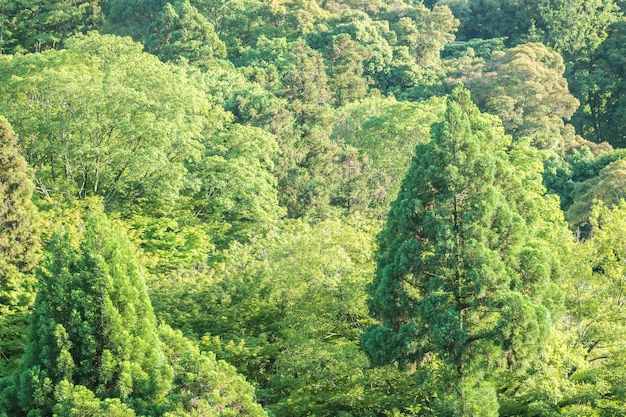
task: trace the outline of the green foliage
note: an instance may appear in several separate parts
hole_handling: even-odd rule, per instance
[[[359,150],[370,161],[369,166],[370,174],[367,179],[367,210],[380,219],[387,214],[390,203],[396,198],[402,180],[411,162],[411,156],[416,145],[427,142],[430,137],[429,127],[432,122],[441,118],[444,112],[445,100],[440,98],[433,98],[420,103],[413,103],[377,97],[371,97],[348,106],[344,110],[346,115],[334,126],[333,139],[344,141]]]
[[[193,216],[206,224],[213,223],[220,233],[220,237],[215,239],[216,243],[223,245],[233,240],[246,241],[254,234],[262,234],[284,215],[284,209],[278,205],[277,180],[273,173],[275,156],[278,151],[276,139],[271,135],[261,129],[249,126],[233,124],[204,142],[204,152],[201,159],[189,165],[190,169],[198,179],[197,189],[193,197]]]
[[[5,0],[0,3],[0,109],[18,133],[19,142],[0,118],[0,377],[0,408],[0,417],[105,416],[398,416],[624,416],[623,218],[624,152],[582,138],[622,145],[624,116],[624,1],[611,0],[170,0]],[[495,115],[481,114],[461,89],[446,99],[442,97],[459,80],[467,85],[480,108]],[[40,214],[32,208],[30,175],[19,151],[33,168]],[[27,317],[33,311],[29,346],[19,368]],[[394,198],[387,226],[379,236],[378,259],[374,237]],[[579,228],[578,243],[566,228],[558,197],[572,227]],[[38,263],[38,240],[50,242],[44,261]],[[35,268],[39,268],[40,292],[33,312]],[[88,31],[95,29],[132,36],[132,40]],[[157,326],[155,316],[175,327]]]
[[[448,100],[444,121],[433,125],[432,142],[416,147],[416,155],[389,215],[387,225],[379,237],[379,256],[374,282],[368,286],[370,312],[383,323],[370,327],[362,338],[365,351],[374,363],[397,363],[401,368],[440,361],[459,380],[452,382],[462,415],[482,415],[477,404],[487,400],[473,399],[474,391],[493,397],[489,372],[501,368],[522,370],[535,360],[545,342],[550,326],[550,314],[543,303],[552,273],[553,263],[548,243],[540,237],[533,218],[523,206],[541,197],[542,188],[539,177],[514,166],[518,155],[508,156],[504,151],[510,140],[491,117],[481,114],[471,102],[467,91],[457,88]],[[466,385],[459,383],[467,378],[474,381]],[[514,178],[521,175],[524,180],[519,184]]]
[[[364,71],[363,61],[367,59],[371,51],[363,46],[352,40],[351,36],[347,34],[340,34],[333,37],[325,52],[325,56],[327,63],[327,69],[329,77],[329,88],[333,93],[334,100],[337,105],[341,105],[351,101],[355,101],[364,96],[368,88],[367,80],[363,77]]]
[[[624,367],[623,291],[624,287],[622,257],[625,204],[621,202],[617,207],[610,208],[599,202],[593,209],[590,220],[591,230],[589,239],[574,246],[566,240],[563,244],[567,248],[565,279],[559,283],[565,297],[566,312],[555,321],[554,330],[541,362],[536,363],[526,379],[509,382],[509,387],[503,391],[502,416],[560,415],[575,416],[605,416],[620,415],[624,413]]]
[[[119,201],[132,202],[152,201],[157,207],[174,203],[181,189],[189,186],[185,161],[198,157],[202,148],[201,140],[209,123],[219,124],[223,115],[218,107],[210,117],[211,108],[204,96],[182,70],[160,63],[156,58],[141,52],[141,46],[127,39],[92,33],[66,41],[67,50],[20,56],[3,60],[1,91],[5,99],[0,109],[15,126],[29,162],[36,169],[36,177],[43,194],[65,194],[80,198],[92,195],[103,196],[108,207]]]
[[[163,274],[178,269],[199,268],[206,264],[215,247],[211,240],[207,226],[185,224],[185,218],[165,216],[157,218],[148,216],[135,215],[126,221],[128,232],[134,244],[143,251],[141,258],[141,264],[149,271],[154,274]]]
[[[540,19],[540,6],[548,2],[528,0],[517,1],[511,0],[443,0],[438,3],[448,6],[460,21],[458,36],[460,40],[466,41],[476,38],[488,39],[505,37],[508,45],[520,43],[528,39],[529,35],[536,30],[535,25]]]
[[[375,224],[358,218],[341,220],[327,220],[311,227],[301,220],[289,222],[266,240],[247,246],[233,245],[224,255],[224,261],[203,272],[186,271],[170,274],[167,280],[161,279],[150,284],[157,314],[173,325],[196,337],[202,336],[200,346],[233,364],[259,388],[258,395],[263,404],[278,416],[311,415],[380,415],[390,408],[406,409],[416,405],[417,388],[411,386],[411,377],[393,368],[367,369],[367,359],[358,347],[359,335],[369,322],[366,312],[364,286],[372,272],[373,237],[377,228]]]
[[[174,371],[174,386],[168,396],[168,401],[164,417],[182,417],[186,416],[225,417],[236,416],[259,417],[267,415],[255,401],[254,396],[254,388],[245,381],[243,377],[236,372],[235,368],[223,361],[217,361],[213,353],[201,353],[196,345],[184,338],[182,334],[166,326],[160,326],[159,333],[166,359]]]
[[[136,41],[141,41],[147,37],[153,23],[166,4],[168,0],[109,0],[105,3],[104,10],[106,20],[104,24],[104,30],[108,33],[113,33],[122,36],[130,36]]]
[[[308,214],[323,217],[332,211],[332,206],[339,206],[351,210],[367,204],[361,196],[363,169],[364,162],[349,148],[328,138],[336,116],[331,104],[331,95],[327,88],[328,77],[324,70],[324,63],[321,55],[303,42],[289,42],[285,39],[274,39],[260,38],[257,44],[257,48],[243,56],[250,65],[245,70],[251,80],[268,89],[272,94],[242,91],[235,99],[234,112],[242,123],[250,123],[274,133],[277,137],[279,151],[276,160],[276,172],[281,207],[286,207],[288,216],[296,218]],[[350,189],[359,183],[357,190]]]
[[[65,230],[58,230],[52,237],[45,260],[38,273],[39,285],[29,332],[29,343],[19,367],[12,379],[14,386],[4,390],[5,408],[19,415],[38,413],[45,416],[59,410],[69,410],[76,406],[91,407],[83,402],[93,398],[92,406],[98,405],[93,393],[100,399],[118,398],[128,405],[141,408],[142,404],[162,398],[171,386],[172,369],[164,362],[156,330],[156,322],[140,269],[128,240],[105,216],[96,204],[85,206],[80,226],[81,235],[73,238],[80,242],[78,246],[73,245]],[[83,386],[73,393],[69,392],[68,384]]]
[[[610,25],[618,20],[621,14],[618,7],[613,0],[586,0],[582,1],[566,0],[553,0],[545,2],[541,9],[541,14],[546,26],[548,43],[568,58],[576,60],[588,61],[594,52],[607,37]]]
[[[571,80],[571,92],[581,101],[581,108],[574,119],[574,123],[581,133],[585,134],[588,138],[596,142],[608,139],[604,133],[607,124],[603,123],[602,116],[606,92],[606,78],[598,71],[596,63],[600,57],[597,51],[609,35],[610,26],[622,19],[622,14],[613,0],[589,0],[581,1],[557,0],[550,3],[543,12],[547,28],[547,43],[561,53],[569,64],[567,77]]]
[[[41,0],[37,1],[21,0],[3,1],[0,7],[0,53],[37,52],[61,47],[66,39],[74,35],[96,29],[101,25],[104,19],[101,8],[103,1],[99,0],[74,1],[60,0]]]
[[[135,412],[119,402],[119,399],[106,399],[103,401],[95,397],[94,393],[83,386],[77,385],[73,385],[66,380],[62,380],[55,390],[55,398],[57,402],[53,408],[53,416],[76,417],[82,417],[86,416],[95,417],[135,417]]]
[[[226,52],[225,46],[219,39],[210,23],[190,4],[189,0],[179,0],[172,4],[167,2],[151,27],[150,34],[145,41],[147,51],[154,54],[164,61],[176,61],[184,59],[193,64],[206,68],[208,62],[216,56],[224,56]]]
[[[507,132],[516,140],[523,137],[533,138],[533,145],[542,149],[559,150],[564,148],[563,132],[565,120],[569,120],[578,106],[578,101],[569,93],[567,81],[563,76],[565,69],[562,58],[555,52],[550,51],[541,43],[531,43],[516,46],[503,53],[495,52],[482,68],[459,74],[455,81],[463,81],[471,92],[478,106],[483,110],[499,116]]]
[[[476,38],[468,41],[455,41],[448,44],[446,46],[442,53],[443,59],[457,58],[461,58],[465,56],[470,55],[489,60],[493,52],[506,50],[504,43],[505,38],[498,38],[486,39]]]
[[[594,199],[599,199],[610,205],[618,203],[620,198],[620,161],[624,159],[624,151],[601,148],[596,146],[593,151],[586,145],[570,149],[563,157],[553,156],[546,163],[546,168],[543,175],[545,184],[549,192],[559,195],[561,202],[561,208],[566,212],[572,228],[581,227],[582,238],[588,230],[587,220],[590,214],[592,204]]]
[[[626,197],[624,193],[626,182],[626,160],[622,159],[618,159],[602,168],[597,176],[589,179],[576,185],[572,193],[573,203],[566,213],[568,221],[573,228],[579,227],[585,225],[591,212],[592,205],[597,201],[601,201],[610,207],[619,204],[620,200]]]
[[[615,146],[624,147],[623,121],[624,107],[623,91],[625,87],[623,70],[624,66],[624,36],[626,32],[626,23],[621,20],[608,27],[606,40],[597,48],[592,58],[593,62],[588,66],[588,74],[584,77],[576,77],[581,80],[572,84],[583,96],[585,105],[580,108],[575,119],[576,125],[582,135],[595,142],[607,141]]]
[[[15,366],[23,348],[23,336],[26,330],[28,310],[34,300],[34,269],[36,265],[40,247],[38,229],[39,225],[37,212],[31,200],[34,189],[32,182],[32,175],[23,157],[18,153],[16,137],[6,119],[0,117],[0,202],[0,275],[0,358],[0,377],[8,375]]]

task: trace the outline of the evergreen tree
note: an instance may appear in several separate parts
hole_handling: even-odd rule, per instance
[[[51,239],[47,256],[38,274],[39,284],[29,334],[29,344],[11,385],[5,388],[2,394],[5,409],[12,415],[51,416],[54,409],[64,409],[70,399],[66,396],[69,386],[75,385],[74,391],[91,391],[98,399],[119,398],[124,403],[138,410],[151,401],[164,397],[172,381],[171,368],[165,364],[156,329],[156,320],[145,287],[141,272],[128,239],[108,221],[100,209],[86,207],[86,213],[72,234],[65,231],[56,232]],[[75,233],[81,233],[77,242]]]
[[[416,156],[390,212],[387,224],[379,237],[379,254],[375,280],[368,286],[371,314],[382,321],[381,325],[371,326],[362,338],[364,349],[374,364],[393,363],[414,369],[437,386],[429,404],[437,415],[496,416],[498,407],[492,374],[498,369],[522,370],[540,352],[550,328],[550,313],[543,305],[543,297],[550,285],[551,259],[547,244],[533,233],[536,229],[521,211],[523,205],[534,199],[541,199],[539,177],[522,187],[511,187],[523,173],[517,172],[505,150],[511,143],[496,118],[480,113],[465,90],[458,88],[449,97],[444,121],[433,125],[431,142],[416,147]]]
[[[17,139],[6,119],[0,117],[0,378],[8,373],[23,350],[22,338],[27,324],[27,310],[32,303],[34,296],[34,279],[32,272],[36,262],[39,245],[36,220],[37,214],[31,199],[34,187],[31,181],[31,174],[25,160],[17,151]]]
[[[146,49],[166,62],[171,61],[175,62],[183,58],[204,69],[216,56],[224,56],[226,52],[226,47],[219,39],[212,26],[205,17],[200,14],[195,7],[190,4],[188,0],[180,0],[172,4],[167,3],[151,27],[150,33],[145,40]]]

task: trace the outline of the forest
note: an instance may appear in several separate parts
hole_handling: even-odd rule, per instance
[[[0,417],[515,417],[617,417],[626,413],[626,0],[0,0]]]

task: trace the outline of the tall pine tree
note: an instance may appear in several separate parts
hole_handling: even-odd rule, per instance
[[[370,312],[383,323],[369,328],[362,338],[363,347],[374,364],[393,363],[414,369],[435,387],[428,404],[437,416],[496,416],[498,408],[494,382],[491,376],[497,369],[521,369],[539,353],[550,328],[550,313],[543,305],[543,296],[549,286],[552,267],[548,245],[537,234],[526,214],[520,212],[522,205],[534,199],[540,199],[542,187],[538,176],[523,188],[513,186],[524,174],[516,171],[507,152],[510,142],[496,117],[481,114],[471,100],[467,91],[459,87],[449,97],[444,121],[433,125],[431,143],[416,146],[416,155],[389,214],[387,225],[380,234],[376,277],[368,287]]]

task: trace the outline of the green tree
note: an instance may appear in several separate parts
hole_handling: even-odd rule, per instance
[[[549,44],[555,47],[555,49],[563,54],[566,60],[580,60],[589,62],[595,51],[607,37],[610,25],[618,20],[621,13],[613,0],[548,0],[541,5],[541,15],[547,30],[547,39]]]
[[[615,23],[623,19],[621,12],[613,0],[554,0],[546,2],[541,12],[546,28],[546,44],[550,45],[563,56],[568,65],[566,76],[570,82],[571,91],[582,104],[574,119],[574,123],[577,127],[579,132],[589,139],[598,142],[604,140],[603,111],[603,85],[605,81],[599,74],[597,68],[598,50],[609,35],[610,28]]]
[[[0,4],[0,55],[8,52],[14,42],[13,35],[13,31],[15,30],[16,20],[15,10],[17,6],[16,2],[5,1]]]
[[[458,26],[458,21],[452,14],[449,8],[437,5],[430,9],[418,2],[389,8],[385,13],[381,13],[381,17],[388,21],[393,35],[393,43],[394,56],[389,68],[378,80],[381,89],[394,94],[399,98],[413,101],[422,100],[431,96],[443,94],[441,81],[444,75],[440,55],[445,45],[454,39],[454,33]]]
[[[461,72],[459,79],[463,79],[477,104],[482,110],[500,116],[507,133],[511,134],[515,140],[525,137],[531,138],[534,145],[542,149],[561,150],[565,147],[563,138],[564,120],[569,120],[580,103],[568,92],[568,84],[564,76],[565,66],[559,54],[549,50],[541,43],[530,43],[516,46],[503,53],[495,51],[482,68]]]
[[[300,217],[308,213],[322,216],[336,205],[344,204],[353,210],[355,200],[360,200],[359,205],[367,204],[361,199],[355,199],[344,194],[353,194],[348,189],[351,184],[362,183],[361,178],[364,174],[361,162],[352,150],[329,138],[336,115],[331,101],[332,95],[328,88],[329,77],[326,73],[322,55],[301,40],[290,42],[284,38],[268,39],[262,36],[257,43],[257,48],[249,50],[242,58],[250,65],[244,69],[250,80],[272,93],[257,91],[249,92],[243,91],[236,96],[234,112],[242,123],[249,123],[276,134],[279,148],[276,160],[275,174],[278,179],[280,204],[287,209],[288,217]]]
[[[504,397],[501,416],[530,416],[534,415],[559,416],[610,416],[621,415],[626,412],[624,387],[625,377],[623,370],[626,363],[624,352],[624,292],[625,286],[623,261],[626,205],[623,201],[618,205],[611,208],[601,202],[594,206],[589,220],[590,226],[589,239],[573,244],[572,239],[563,239],[563,245],[569,255],[565,264],[564,279],[559,284],[565,299],[565,311],[554,320],[553,332],[542,360],[536,363],[526,377],[512,383],[502,393]]]
[[[19,136],[28,161],[34,169],[41,194],[68,195],[80,198],[96,195],[103,196],[108,209],[121,201],[149,203],[154,207],[172,206],[182,189],[191,186],[185,163],[201,155],[201,142],[210,127],[218,128],[226,117],[220,107],[210,105],[205,95],[183,69],[161,63],[156,57],[142,52],[143,46],[126,38],[92,33],[67,40],[65,50],[5,58],[0,64],[2,71],[0,90],[5,99],[0,104],[0,109],[11,122]]]
[[[135,417],[136,415],[133,410],[124,405],[117,399],[106,399],[103,401],[96,397],[93,392],[81,385],[72,385],[68,380],[62,380],[55,389],[55,399],[57,402],[53,408],[53,416],[76,417]]]
[[[285,214],[284,209],[279,206],[279,196],[277,190],[277,180],[273,173],[275,156],[278,150],[276,138],[259,128],[237,124],[233,124],[205,142],[205,150],[201,159],[195,163],[189,165],[189,169],[198,179],[198,189],[192,199],[194,217],[206,224],[212,224],[219,232],[214,241],[223,245],[235,240],[246,242],[253,234],[262,235],[280,218]]]
[[[2,40],[2,48],[7,52],[39,52],[49,49],[60,48],[66,39],[74,35],[96,29],[103,23],[104,17],[101,9],[103,0],[95,0],[70,1],[64,0],[16,0],[9,2],[4,2],[0,9]]]
[[[168,0],[108,0],[103,7],[106,18],[103,28],[106,33],[111,33],[123,36],[130,36],[136,41],[142,41],[148,36],[150,28],[166,4]]]
[[[389,210],[389,205],[397,196],[402,180],[411,162],[411,156],[416,145],[427,142],[430,138],[429,126],[436,120],[441,120],[445,107],[445,98],[432,98],[423,102],[416,103],[372,96],[353,104],[347,105],[343,110],[345,115],[334,125],[333,138],[338,141],[343,141],[354,147],[369,160],[369,174],[367,188],[367,211],[379,218],[384,218]]]
[[[585,104],[578,112],[576,116],[576,125],[582,135],[596,142],[607,141],[617,147],[623,147],[625,143],[624,138],[624,111],[626,104],[624,93],[626,86],[624,69],[625,63],[624,38],[626,34],[626,22],[621,20],[612,24],[608,31],[608,36],[595,52],[587,81],[588,89],[582,100]],[[582,86],[579,82],[576,86]]]
[[[363,63],[365,76],[369,79],[373,81],[382,75],[393,59],[393,50],[392,45],[393,33],[389,28],[389,22],[373,19],[365,13],[357,10],[346,10],[341,16],[340,20],[335,24],[331,34],[348,34],[352,40],[365,48],[369,51],[368,58]]]
[[[174,385],[168,396],[168,400],[164,417],[193,417],[197,416],[214,417],[240,416],[245,417],[262,417],[267,415],[255,400],[254,387],[245,381],[244,377],[236,372],[236,368],[221,360],[216,360],[215,354],[208,352],[201,352],[196,344],[185,338],[180,331],[175,331],[168,326],[162,325],[159,329],[159,333],[165,358],[174,370]]]
[[[212,26],[188,0],[180,0],[172,4],[167,2],[150,29],[150,34],[144,41],[147,51],[156,55],[165,62],[171,61],[175,62],[184,59],[193,64],[206,69],[208,62],[216,57],[224,57],[226,53],[225,45],[219,39]]]
[[[467,415],[496,416],[498,407],[493,376],[498,369],[524,370],[541,352],[550,328],[550,313],[543,303],[550,285],[553,263],[548,244],[537,233],[535,222],[523,206],[541,200],[542,185],[535,169],[515,171],[516,162],[523,154],[506,155],[505,150],[510,142],[495,118],[481,114],[471,102],[467,91],[457,87],[449,98],[444,121],[433,125],[432,141],[416,148],[416,155],[389,215],[386,227],[379,236],[378,262],[374,281],[368,286],[370,312],[383,323],[371,326],[362,338],[363,347],[374,364],[396,363],[401,367],[413,368],[421,375],[437,380],[435,369],[443,370],[433,397],[427,400],[436,415]]]
[[[365,302],[365,284],[373,272],[374,238],[380,224],[356,215],[341,219],[328,219],[312,225],[301,219],[284,221],[280,227],[266,237],[245,245],[234,244],[221,253],[221,259],[203,270],[191,269],[170,273],[167,279],[152,278],[149,285],[158,317],[179,328],[191,337],[200,339],[201,348],[232,364],[257,386],[257,395],[262,404],[278,416],[384,415],[387,410],[398,409],[406,410],[419,403],[420,390],[411,384],[412,377],[392,367],[368,369],[366,356],[359,350],[359,334],[370,323]]]
[[[545,185],[549,192],[559,195],[562,208],[570,222],[570,228],[582,227],[583,231],[588,230],[587,220],[591,212],[593,200],[598,199],[609,205],[614,205],[618,203],[621,197],[620,183],[623,179],[623,161],[626,155],[626,151],[622,149],[614,149],[606,143],[599,145],[585,141],[566,152],[563,156],[554,155],[546,161],[546,168],[543,174]]]
[[[328,63],[327,67],[329,78],[329,89],[332,91],[335,104],[340,105],[350,101],[356,100],[364,96],[368,88],[367,80],[363,76],[364,70],[363,61],[367,59],[370,53],[368,49],[352,40],[350,36],[346,34],[334,35],[331,42],[325,52],[325,57]]]
[[[583,182],[576,184],[571,194],[573,200],[571,206],[566,213],[566,217],[572,228],[578,228],[587,229],[589,217],[595,202],[601,201],[609,207],[617,206],[622,199],[626,198],[626,192],[623,190],[626,185],[626,160],[619,159],[608,164],[595,176]]]
[[[507,45],[513,45],[525,41],[539,23],[540,15],[539,7],[543,1],[523,0],[519,1],[511,0],[441,0],[437,3],[450,7],[455,16],[460,20],[460,25],[457,38],[464,41],[479,38],[486,39],[507,37]]]
[[[2,393],[4,409],[11,415],[47,416],[68,406],[68,384],[79,386],[72,396],[83,391],[88,398],[92,392],[98,399],[117,398],[129,406],[140,410],[151,402],[164,398],[172,383],[172,370],[164,361],[157,333],[156,320],[146,291],[143,277],[129,241],[103,214],[98,204],[84,206],[84,215],[74,229],[80,236],[70,236],[67,230],[58,230],[52,237],[45,260],[38,273],[39,284],[29,331],[29,342],[18,369]]]
[[[17,139],[6,119],[0,117],[0,202],[0,274],[0,358],[0,377],[8,375],[14,367],[23,350],[23,337],[27,324],[28,310],[34,300],[34,267],[36,266],[39,249],[38,216],[31,199],[34,189],[32,182],[32,175],[24,159],[17,150]]]

